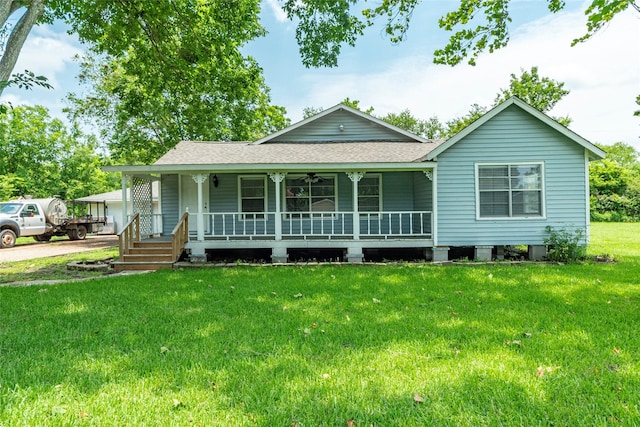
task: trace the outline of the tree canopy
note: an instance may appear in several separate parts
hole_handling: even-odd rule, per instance
[[[90,50],[83,63],[80,80],[89,86],[87,95],[72,95],[72,114],[76,119],[93,120],[116,159],[132,163],[152,162],[181,139],[233,140],[254,139],[286,125],[283,108],[273,106],[259,65],[241,52],[242,45],[266,33],[259,22],[260,0],[224,0],[212,2],[197,0],[146,0],[124,1],[100,0],[89,2],[82,0],[33,0],[29,2],[16,1],[3,2],[0,19],[3,31],[10,32],[0,68],[0,80],[10,81],[9,74],[13,66],[9,53],[21,47],[13,41],[20,28],[40,22],[64,21]],[[13,13],[22,13],[17,25],[10,28],[6,25],[7,19]]]
[[[381,2],[372,0],[284,0],[284,9],[291,20],[297,21],[296,37],[300,48],[303,64],[309,67],[336,66],[343,45],[355,46],[357,39],[364,34],[365,29],[376,24],[379,19],[384,21],[382,30],[393,44],[403,41],[409,28],[414,10],[423,2],[426,8],[430,3],[417,0],[385,0]],[[510,37],[509,25],[512,20],[509,9],[512,0],[459,0],[455,9],[447,13],[437,21],[441,29],[452,33],[447,44],[434,52],[434,63],[456,65],[466,59],[473,66],[479,54],[487,50],[492,52],[507,45]],[[585,34],[573,40],[573,44],[587,40],[617,15],[631,6],[640,12],[640,6],[633,0],[593,0],[585,12],[587,20]],[[546,0],[546,5],[550,13],[558,13],[566,7],[565,0]]]
[[[640,221],[640,154],[631,146],[620,142],[610,145],[598,145],[607,152],[607,157],[601,161],[593,162],[589,166],[591,189],[591,205],[592,219],[600,221],[612,221],[619,222]]]
[[[258,0],[222,0],[211,2],[196,0],[139,0],[123,1],[96,0],[89,3],[83,0],[4,0],[0,5],[0,31],[6,40],[3,56],[0,62],[0,81],[8,81],[24,42],[35,24],[60,19],[66,22],[80,38],[98,51],[112,55],[118,55],[133,48],[142,41],[149,46],[137,57],[145,63],[150,58],[171,68],[183,61],[191,62],[202,55],[221,53],[231,44],[237,46],[265,33],[257,18],[262,3]],[[288,16],[297,25],[296,34],[303,62],[307,66],[336,66],[343,44],[354,46],[367,28],[382,20],[383,31],[394,44],[403,41],[409,28],[415,8],[423,2],[419,0],[385,0],[381,2],[370,0],[279,0]],[[452,33],[446,46],[434,51],[434,62],[455,65],[466,59],[473,64],[480,53],[504,47],[509,41],[510,10],[511,0],[458,0],[456,7],[438,19],[439,28]],[[640,12],[640,6],[635,0],[592,0],[586,10],[586,34],[573,40],[573,44],[587,40],[618,14],[630,7]],[[546,6],[550,13],[557,13],[566,8],[566,0],[546,0]],[[10,16],[20,13],[16,26],[6,25]],[[193,36],[180,34],[191,28],[197,28]],[[211,40],[225,43],[210,44]],[[168,54],[181,51],[178,55]]]
[[[81,65],[80,81],[90,89],[82,95],[72,94],[68,96],[69,106],[68,111],[73,119],[90,123],[98,129],[113,159],[121,162],[134,163],[151,163],[181,140],[253,140],[284,127],[288,122],[284,115],[284,108],[271,105],[268,89],[257,64],[251,58],[245,58],[237,52],[227,58],[223,67],[218,61],[203,58],[190,66],[191,70],[178,78],[160,64],[148,65],[137,71],[137,51],[131,51],[126,56],[98,58],[85,57]]]
[[[38,106],[30,107],[16,106],[4,113],[0,113],[0,201],[20,196],[49,197],[56,195],[66,199],[71,199],[111,190],[119,185],[115,175],[103,172],[99,166],[109,163],[108,159],[98,154],[95,138],[85,135],[74,127],[69,129],[58,119],[52,118],[44,107]]]

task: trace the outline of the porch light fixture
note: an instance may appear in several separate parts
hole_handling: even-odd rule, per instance
[[[338,127],[339,131],[342,132],[344,131],[344,125],[342,124],[341,123]]]
[[[212,178],[212,182],[214,186],[215,187],[217,188],[219,184],[219,180],[216,174],[214,174]]]

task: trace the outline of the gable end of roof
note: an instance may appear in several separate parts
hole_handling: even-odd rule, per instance
[[[493,118],[512,105],[516,106],[545,124],[586,149],[594,159],[601,159],[605,157],[606,153],[595,145],[568,128],[562,125],[544,113],[536,109],[520,99],[514,96],[499,104],[484,115],[442,144],[427,155],[426,160],[433,160],[438,156]]]
[[[369,122],[376,124],[388,130],[404,136],[413,141],[420,142],[429,142],[429,140],[405,130],[358,110],[343,104],[338,104],[313,116],[307,118],[283,129],[253,142],[254,145],[259,145],[273,141],[279,137],[329,115],[337,111],[343,111],[354,115]]]

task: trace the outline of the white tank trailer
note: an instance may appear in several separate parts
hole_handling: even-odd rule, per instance
[[[68,211],[66,203],[62,199],[56,198],[47,198],[45,199],[22,199],[38,203],[42,208],[46,223],[53,225],[61,225],[70,218],[67,217]]]
[[[61,236],[66,235],[72,240],[84,240],[87,233],[99,232],[106,223],[106,207],[104,203],[83,203],[82,213],[78,216],[75,215],[75,203],[70,211],[66,202],[58,197],[40,199],[22,198],[12,201],[0,203],[0,247],[5,248],[14,246],[16,238],[31,236],[37,241],[48,241],[54,236]],[[99,211],[102,205],[102,212]]]

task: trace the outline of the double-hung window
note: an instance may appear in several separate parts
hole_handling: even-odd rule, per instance
[[[286,197],[286,211],[291,213],[296,212],[302,212],[306,213],[315,212],[335,212],[336,208],[336,180],[335,176],[320,176],[313,174],[309,174],[302,176],[289,176],[285,179]]]
[[[255,176],[239,177],[240,197],[240,210],[243,214],[243,218],[248,219],[254,219],[263,218],[266,211],[266,177]]]
[[[358,210],[361,212],[377,212],[381,211],[381,195],[380,174],[367,174],[358,182]]]
[[[517,218],[544,217],[544,204],[543,163],[522,164],[476,164],[477,199],[477,217],[482,218]]]

